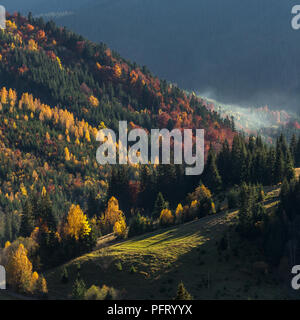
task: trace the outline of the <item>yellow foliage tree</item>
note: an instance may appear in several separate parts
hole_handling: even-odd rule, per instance
[[[3,104],[7,104],[8,100],[7,102],[8,95],[8,92],[4,86],[1,91],[1,103]]]
[[[99,100],[95,97],[93,95],[89,97],[89,103],[92,105],[90,106],[97,107],[99,106]]]
[[[174,222],[174,217],[171,211],[172,210],[166,209],[164,209],[161,211],[160,220],[161,225],[165,226],[172,225]]]
[[[64,150],[65,154],[65,161],[70,161],[71,158],[70,155],[69,151],[67,147],[66,146]]]
[[[22,183],[20,187],[21,192],[23,196],[27,197],[27,192],[26,188],[23,183]]]
[[[88,130],[86,130],[85,134],[85,138],[87,142],[91,142],[90,135]]]
[[[35,40],[31,39],[28,41],[28,50],[33,51],[37,51],[38,49],[38,45]]]
[[[8,248],[11,244],[11,242],[10,241],[6,241],[4,249],[5,247],[5,249]]]
[[[14,288],[19,291],[26,292],[30,292],[31,290],[32,268],[32,264],[27,256],[27,251],[22,243],[20,244],[16,251],[11,253],[6,266],[7,278],[8,283]]]
[[[46,295],[48,292],[47,284],[46,279],[42,276],[40,276],[37,281],[36,286],[36,292],[41,295]]]
[[[118,201],[115,197],[111,197],[108,203],[104,216],[102,216],[101,221],[102,224],[104,229],[104,232],[109,232],[114,231],[115,223],[124,220],[125,223],[125,217],[123,212],[119,209],[119,205]],[[117,228],[121,227],[117,225]],[[121,224],[123,223],[122,221]]]
[[[47,131],[46,133],[46,137],[45,135],[46,140],[50,141],[51,139],[50,135]]]
[[[6,25],[7,31],[12,32],[15,30],[17,30],[17,25],[15,24],[16,23],[10,20],[6,20]]]
[[[122,74],[122,70],[120,65],[119,64],[115,64],[114,69],[114,75],[119,78],[120,78]]]
[[[125,238],[126,234],[127,227],[126,223],[125,218],[124,216],[121,216],[119,220],[116,222],[115,223],[113,228],[113,232],[119,237]]]
[[[175,217],[176,223],[178,223],[182,222],[183,214],[183,207],[181,203],[179,203],[176,209],[175,213]]]
[[[60,70],[62,70],[63,69],[61,61],[59,57],[56,57],[56,60],[59,66]]]
[[[69,213],[68,211],[67,221],[65,225],[64,232],[65,230],[65,235],[75,238],[77,240],[84,237],[89,235],[91,231],[91,228],[88,221],[87,217],[83,212],[79,205],[75,205],[73,204],[70,208]]]
[[[31,281],[30,286],[32,292],[36,291],[37,281],[38,283],[39,276],[37,272],[33,272],[31,277]]]

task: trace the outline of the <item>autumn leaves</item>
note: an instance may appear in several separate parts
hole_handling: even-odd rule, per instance
[[[70,209],[67,217],[67,221],[64,227],[64,232],[66,236],[68,236],[72,237],[77,241],[89,235],[91,231],[91,227],[90,226],[86,215],[84,214],[79,205],[75,205],[73,204]]]
[[[33,267],[28,257],[28,251],[21,242],[18,246],[16,246],[9,243],[11,242],[7,242],[3,250],[2,255],[2,259],[5,263],[5,267],[7,274],[7,283],[15,290],[22,293],[40,295],[45,296],[48,292],[47,283],[44,277],[39,275],[37,272],[33,271]]]
[[[126,219],[124,214],[119,208],[119,204],[118,200],[114,197],[110,197],[112,198],[108,201],[108,204],[105,212],[101,217],[99,223],[100,221],[100,227],[103,233],[109,233],[113,231],[118,237],[123,237],[123,239],[126,235],[127,231]]]

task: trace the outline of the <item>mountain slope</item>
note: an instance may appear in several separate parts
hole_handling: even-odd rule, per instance
[[[203,94],[209,92],[219,101],[244,105],[267,105],[284,109],[288,106],[296,111],[299,105],[298,75],[296,71],[299,67],[298,54],[299,48],[298,33],[291,28],[291,9],[295,1],[253,0],[242,3],[237,0],[208,0],[204,1],[190,0],[184,2],[177,0],[144,0],[142,4],[139,0],[122,1],[118,0],[96,0],[83,3],[81,8],[77,9],[77,3],[68,7],[67,11],[74,11],[73,15],[58,18],[56,23],[70,28],[94,41],[103,41],[126,57],[148,66],[157,74],[174,82],[187,89],[196,90]],[[33,9],[38,13],[44,13],[46,9],[38,4]],[[57,11],[58,5],[54,4],[49,8],[50,12]]]
[[[155,128],[206,128],[206,149],[212,142],[217,148],[226,137],[231,142],[235,134],[231,129],[232,123],[227,119],[223,120],[214,112],[209,111],[203,101],[194,95],[188,95],[177,87],[160,80],[144,67],[140,67],[133,63],[126,61],[103,44],[94,44],[73,33],[49,23],[45,24],[41,20],[27,19],[18,15],[8,16],[7,29],[0,32],[0,76],[1,114],[0,121],[1,137],[0,172],[1,176],[0,195],[0,238],[2,243],[5,239],[13,240],[18,234],[22,209],[27,196],[33,192],[40,193],[44,186],[50,195],[58,220],[64,217],[72,202],[78,203],[89,215],[99,214],[105,207],[109,180],[112,168],[99,166],[96,161],[96,152],[98,145],[95,140],[98,129],[106,126],[118,132],[118,120],[128,120],[130,128],[142,127],[148,130]],[[131,167],[128,172],[128,178],[134,187],[138,185],[139,169]],[[134,202],[134,193],[125,199]]]
[[[16,17],[12,19],[18,25],[11,25],[6,33],[1,36],[1,51],[2,59],[0,73],[3,86],[14,88],[21,92],[29,92],[40,98],[45,103],[61,106],[73,112],[76,117],[86,119],[92,125],[99,125],[100,121],[115,129],[118,127],[115,120],[124,118],[138,125],[148,129],[152,127],[192,127],[212,129],[215,121],[221,124],[216,132],[215,143],[218,139],[218,130],[221,137],[227,134],[230,135],[229,124],[225,122],[215,113],[209,112],[203,105],[201,100],[192,95],[188,96],[180,89],[156,78],[145,67],[141,68],[136,65],[126,61],[110,50],[103,44],[98,45],[91,43],[72,33],[56,27],[51,22],[44,25],[42,21],[35,21],[35,27],[22,17]],[[100,102],[99,108],[90,107],[89,99],[93,94]]]
[[[178,282],[182,280],[195,299],[282,299],[287,294],[283,285],[275,282],[271,275],[265,275],[260,271],[255,270],[255,263],[263,258],[261,252],[241,239],[233,230],[237,220],[237,212],[230,212],[207,217],[187,224],[148,234],[98,250],[78,258],[65,265],[69,274],[69,284],[62,284],[60,277],[63,267],[47,272],[46,276],[49,283],[50,296],[56,299],[64,299],[71,296],[72,285],[77,273],[77,265],[81,264],[80,273],[89,288],[93,284],[99,286],[106,285],[114,287],[119,293],[121,299],[171,299],[175,296]],[[271,191],[266,202],[266,206],[270,211],[276,204],[278,192]],[[230,247],[224,251],[219,251],[218,247],[223,236],[230,238]],[[243,262],[239,255],[247,249],[247,256],[243,256]],[[136,273],[129,272],[133,266],[137,269]],[[121,264],[122,270],[116,267]]]

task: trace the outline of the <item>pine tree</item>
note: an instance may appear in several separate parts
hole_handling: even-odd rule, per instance
[[[231,173],[231,154],[229,144],[227,140],[227,138],[223,143],[221,152],[218,154],[217,163],[217,167],[219,170],[221,177],[224,186],[229,186],[232,180]]]
[[[295,164],[296,157],[297,143],[297,139],[295,134],[293,134],[290,145],[290,151],[294,162]]]
[[[176,183],[176,173],[175,166],[171,164],[169,165],[160,165],[158,168],[158,172],[157,183],[159,187],[159,190],[163,190],[165,196],[168,200],[169,201],[171,206],[176,204],[178,200],[176,196],[177,190],[178,190],[178,186]]]
[[[265,180],[267,185],[272,185],[276,183],[277,176],[276,178],[275,173],[275,169],[276,157],[276,153],[273,147],[271,147],[267,155],[266,167],[265,172],[266,179]]]
[[[175,300],[193,300],[193,298],[190,294],[186,289],[183,283],[184,282],[180,282],[178,286],[176,298],[175,296]]]
[[[97,190],[94,188],[90,190],[89,191],[87,202],[87,214],[89,218],[90,218],[96,215],[97,216],[101,210],[102,209],[104,209],[99,199],[98,200]]]
[[[61,278],[61,282],[64,284],[68,283],[69,279],[69,277],[68,272],[66,267],[64,267],[62,271]]]
[[[251,219],[253,204],[253,200],[251,187],[247,186],[244,182],[241,187],[240,198],[240,208],[238,218],[239,216],[239,222],[240,230],[243,234],[247,236],[249,234],[251,227]]]
[[[85,282],[81,279],[76,279],[73,286],[72,293],[72,298],[75,300],[83,300],[85,296],[86,291],[86,287]]]
[[[129,201],[130,197],[129,188],[129,174],[128,167],[122,165],[115,168],[113,168],[110,181],[109,184],[109,188],[107,194],[108,200],[112,197],[116,197],[118,199],[120,206],[125,213],[129,212],[130,208]]]
[[[211,146],[209,153],[205,169],[203,175],[203,180],[206,186],[211,190],[215,192],[219,192],[221,190],[222,186],[222,180],[219,174],[219,172],[216,163],[216,156]]]
[[[53,210],[52,205],[49,194],[46,191],[45,187],[43,187],[43,190],[41,194],[40,198],[37,203],[37,210],[36,215],[37,217],[41,222],[46,224],[50,231],[56,231],[57,225],[57,218]]]
[[[12,218],[11,213],[7,213],[5,216],[5,226],[4,230],[5,234],[4,232],[5,239],[10,241],[13,240],[12,222]]]
[[[143,165],[141,166],[140,175],[140,191],[138,201],[139,202],[139,206],[144,208],[147,214],[150,214],[151,210],[153,209],[156,198],[156,186],[157,188],[156,180],[156,176],[154,170],[147,165]]]
[[[284,172],[285,168],[284,159],[283,153],[279,146],[280,145],[277,145],[276,152],[276,160],[275,164],[274,173],[275,183],[281,182],[283,180],[284,176]]]
[[[299,137],[296,148],[295,153],[295,166],[296,168],[300,167],[300,135]]]
[[[286,155],[285,166],[285,176],[289,181],[293,179],[294,179],[295,175],[294,166],[294,161],[291,154],[289,150],[288,150]]]
[[[20,230],[19,232],[20,236],[25,237],[29,237],[33,230],[34,230],[35,224],[34,226],[35,222],[33,211],[33,208],[31,203],[29,199],[27,199],[25,203],[22,215],[21,222]]]
[[[157,219],[159,218],[161,213],[163,209],[167,209],[168,207],[168,203],[165,201],[163,196],[161,192],[159,192],[157,196],[157,198],[155,202],[154,209],[152,215],[153,219]]]

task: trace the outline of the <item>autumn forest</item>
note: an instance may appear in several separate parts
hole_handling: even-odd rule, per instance
[[[111,279],[90,281],[84,278],[84,267],[76,262],[76,270],[68,266],[78,259],[98,253],[102,255],[106,247],[138,241],[149,235],[163,234],[167,230],[182,230],[196,223],[235,212],[235,220],[223,237],[221,232],[216,251],[220,256],[235,255],[234,249],[230,249],[228,234],[232,232],[237,241],[259,252],[259,258],[271,272],[288,260],[291,244],[296,248],[293,252],[294,263],[300,259],[300,235],[296,228],[299,224],[300,186],[298,179],[300,163],[300,136],[286,137],[279,133],[275,144],[269,144],[259,136],[247,135],[236,130],[234,118],[225,117],[208,107],[206,100],[152,74],[148,68],[126,60],[102,43],[94,43],[71,31],[39,18],[17,14],[7,16],[6,29],[0,31],[0,264],[6,266],[8,291],[37,299],[57,298],[53,271],[59,285],[68,288],[62,299],[109,299],[128,298],[129,287]],[[96,160],[97,134],[100,129],[109,128],[117,131],[120,120],[127,120],[131,129],[142,128],[149,132],[152,128],[205,129],[205,168],[202,176],[185,176],[185,165],[100,165]],[[161,298],[191,299],[198,292],[195,288],[190,291],[177,278],[173,286],[177,293],[170,297],[163,290],[159,293]],[[130,274],[142,276],[146,284],[155,278],[151,270],[141,271],[133,262],[129,267]],[[121,274],[126,263],[118,260],[113,267]],[[240,255],[247,254],[240,249]],[[174,263],[169,261],[168,268]]]

